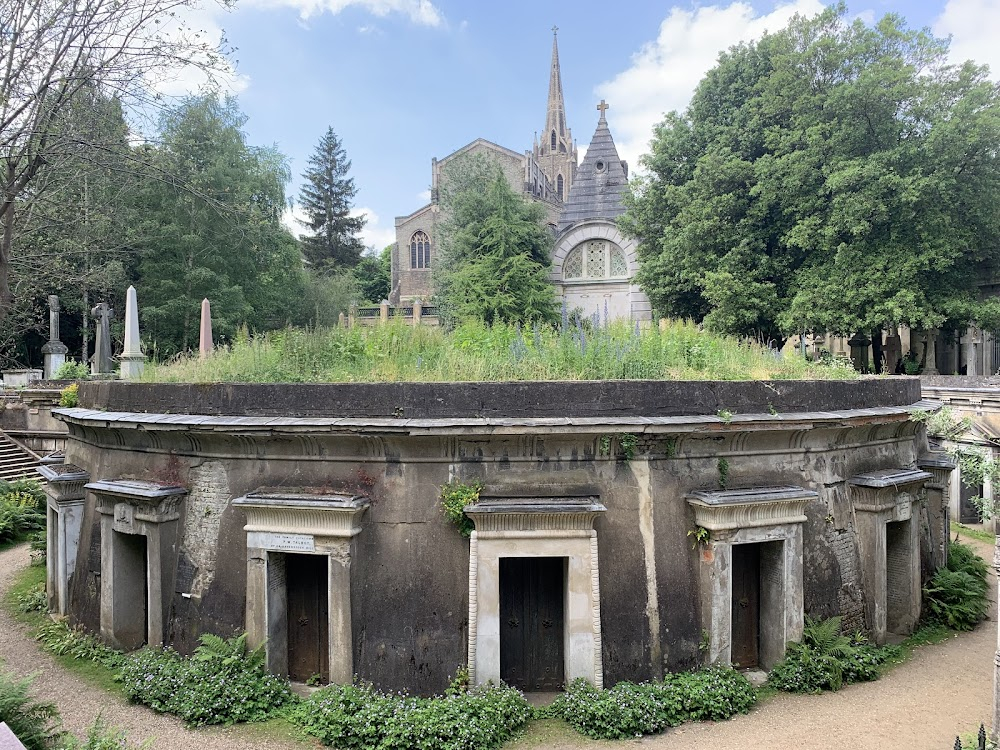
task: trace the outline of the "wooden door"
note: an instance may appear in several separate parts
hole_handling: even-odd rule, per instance
[[[760,548],[758,544],[739,544],[732,547],[732,651],[731,660],[734,667],[756,667],[759,663],[760,587]]]
[[[564,579],[565,557],[545,558],[500,558],[500,654],[501,680],[526,692],[545,692],[562,690],[564,686]]]
[[[324,683],[329,681],[328,590],[328,557],[324,555],[308,555],[286,554],[288,660],[289,680],[305,682],[318,676]]]

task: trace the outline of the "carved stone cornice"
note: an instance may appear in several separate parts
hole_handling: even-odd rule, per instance
[[[79,503],[85,498],[85,485],[90,479],[89,473],[81,468],[72,464],[60,463],[39,465],[36,470],[46,482],[43,488],[47,496],[56,503]]]
[[[946,453],[932,451],[931,453],[925,454],[918,459],[917,464],[919,468],[928,472],[932,475],[932,479],[928,482],[928,486],[933,486],[939,489],[949,487],[951,473],[957,466],[957,461]]]
[[[576,496],[552,496],[488,497],[465,507],[464,512],[473,520],[478,534],[491,534],[516,535],[520,533],[554,533],[559,534],[581,532],[588,534],[592,531],[595,518],[607,509],[598,500],[598,495]]]
[[[155,523],[160,523],[177,520],[179,516],[179,503],[188,490],[184,487],[137,480],[103,480],[85,484],[85,489],[93,492],[97,499],[97,508],[100,513],[107,515],[114,515],[116,526],[120,523],[130,527],[133,520]],[[122,506],[128,506],[129,510],[124,510]]]
[[[882,512],[892,510],[898,506],[902,500],[908,503],[914,501],[926,481],[934,478],[930,472],[910,468],[880,470],[858,475],[848,480],[851,487],[854,507],[856,511],[869,512]]]
[[[806,522],[805,509],[809,503],[818,499],[818,493],[801,487],[781,486],[712,491],[695,491],[686,496],[687,503],[694,509],[697,525],[712,531],[724,531]]]
[[[371,501],[363,496],[302,491],[273,491],[261,489],[234,500],[231,504],[247,513],[247,523],[243,528],[249,533],[262,532],[276,534],[305,534],[317,537],[331,537],[350,538],[361,532],[360,520]]]

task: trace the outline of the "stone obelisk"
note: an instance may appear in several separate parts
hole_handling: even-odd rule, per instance
[[[44,356],[44,376],[45,380],[52,379],[64,363],[69,348],[60,341],[60,318],[59,297],[55,295],[49,295],[48,300],[49,307],[50,329],[49,341],[43,346],[41,351]]]
[[[199,355],[200,359],[205,359],[213,352],[213,339],[211,315],[210,303],[207,298],[202,300],[201,307],[200,338],[199,349]]]
[[[139,326],[136,291],[134,286],[128,286],[125,311],[125,323],[124,346],[120,359],[121,367],[121,378],[128,379],[139,377],[143,373],[146,356],[142,353],[139,331]]]

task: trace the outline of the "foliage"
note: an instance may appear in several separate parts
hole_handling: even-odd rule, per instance
[[[64,620],[50,621],[40,623],[35,636],[44,649],[54,654],[68,656],[77,660],[94,662],[112,670],[117,670],[122,666],[125,656],[122,652],[109,647],[93,636],[78,628],[71,628]]]
[[[623,456],[626,460],[631,461],[635,455],[638,445],[638,437],[631,433],[623,433],[618,435],[618,446]]]
[[[17,593],[13,598],[16,607],[21,613],[39,612],[47,610],[47,596],[44,582],[42,583],[27,591]]]
[[[869,331],[893,322],[917,328],[961,327],[972,318],[994,316],[997,308],[976,300],[977,281],[997,268],[1000,243],[1000,164],[994,148],[1000,133],[1000,95],[985,66],[949,64],[948,42],[907,28],[901,17],[890,15],[869,26],[840,3],[812,18],[794,17],[786,28],[729,49],[699,84],[685,112],[669,114],[655,129],[650,153],[641,158],[648,176],[635,181],[621,226],[640,241],[639,281],[656,309],[667,315],[692,317],[714,330],[780,340],[785,333],[807,330],[844,332]]]
[[[43,529],[45,525],[45,496],[37,482],[33,480],[18,480],[11,482],[0,481],[0,542],[24,539],[31,533]]]
[[[464,484],[457,481],[452,481],[442,487],[440,495],[441,503],[446,519],[455,525],[463,537],[469,537],[475,527],[473,521],[463,512],[466,506],[478,502],[482,484],[476,481],[470,484]]]
[[[717,460],[718,482],[720,489],[726,489],[729,479],[729,471],[730,469],[728,459],[721,457]]]
[[[391,253],[394,245],[389,245],[378,254],[374,254],[374,249],[369,253],[363,254],[358,263],[353,269],[353,273],[359,288],[360,299],[373,304],[378,304],[389,297],[391,290]]]
[[[308,218],[302,224],[309,232],[300,237],[302,253],[315,271],[325,273],[341,268],[352,268],[358,264],[364,246],[357,236],[366,223],[365,216],[351,216],[352,202],[357,190],[353,179],[347,176],[352,164],[333,129],[329,127],[307,162],[309,166],[303,176],[303,185],[300,191],[299,205]]]
[[[201,637],[201,644],[191,658],[183,658],[170,649],[146,648],[125,657],[121,670],[121,678],[126,696],[130,701],[146,705],[157,711],[176,715],[191,726],[263,721],[294,700],[287,683],[265,671],[261,649],[246,653],[246,635],[226,640],[207,634]]]
[[[694,672],[669,674],[660,682],[640,683],[620,682],[610,689],[600,691],[584,679],[573,680],[566,692],[558,696],[548,710],[548,714],[562,718],[583,734],[600,739],[622,739],[658,733],[687,721],[724,720],[738,713],[747,713],[757,701],[756,690],[743,675],[729,668],[714,667]]]
[[[555,302],[548,276],[552,238],[545,226],[545,209],[514,192],[498,163],[482,155],[460,158],[446,166],[441,201],[443,217],[439,232],[441,245],[435,261],[434,281],[439,310],[450,321],[480,320],[489,324],[496,322],[554,322],[556,318]]]
[[[148,741],[137,746],[129,743],[126,735],[123,730],[108,727],[103,718],[99,717],[88,729],[86,738],[82,742],[72,737],[63,750],[145,750],[152,747],[152,743]]]
[[[290,716],[306,733],[319,739],[323,744],[345,750],[377,748],[381,750],[478,750],[499,747],[529,720],[531,710],[523,695],[513,688],[488,684],[442,697],[423,698],[384,693],[365,683],[351,685],[332,685],[316,692],[291,710]]]
[[[943,624],[957,630],[971,630],[986,617],[990,604],[988,596],[988,565],[970,546],[957,542],[950,542],[947,565],[935,574],[923,589],[925,618],[929,623]]]
[[[686,380],[843,379],[858,377],[851,369],[806,362],[797,357],[783,358],[754,343],[707,334],[691,323],[673,322],[662,330],[657,327],[642,329],[622,323],[586,328],[537,325],[525,330],[517,325],[466,323],[450,331],[395,321],[375,327],[309,330],[291,328],[259,335],[239,334],[230,345],[221,347],[205,362],[192,355],[167,365],[148,364],[143,380],[162,382],[345,382],[653,379]]]
[[[59,380],[80,380],[88,378],[90,374],[90,369],[86,364],[69,359],[62,364],[54,374],[54,379]]]
[[[60,390],[60,395],[59,406],[66,408],[74,408],[78,406],[79,402],[79,387],[77,383],[74,383]]]
[[[280,221],[286,205],[284,187],[290,176],[285,157],[272,148],[249,147],[242,129],[246,120],[234,98],[209,94],[185,99],[161,118],[161,144],[144,156],[163,173],[176,176],[175,181],[145,180],[134,199],[142,218],[137,228],[140,259],[137,272],[142,281],[140,313],[150,349],[158,358],[198,346],[201,299],[210,298],[214,336],[224,339],[233,335],[241,324],[253,328],[276,327],[293,321],[297,305],[288,303],[303,299],[305,276],[296,241]]]
[[[852,638],[841,634],[841,617],[834,617],[823,621],[807,620],[801,641],[788,644],[784,659],[773,667],[768,678],[769,684],[782,691],[801,693],[819,693],[825,690],[839,690],[843,685],[861,681],[870,681],[878,679],[881,665],[897,657],[900,648],[893,646],[880,647],[869,644],[859,633]]]
[[[62,736],[59,726],[58,712],[54,704],[34,701],[30,695],[30,679],[18,679],[6,672],[0,672],[0,722],[5,722],[15,735],[28,750],[54,750]]]
[[[692,548],[695,548],[699,545],[704,545],[708,543],[711,534],[710,530],[697,524],[694,528],[687,531],[687,535],[692,541]]]

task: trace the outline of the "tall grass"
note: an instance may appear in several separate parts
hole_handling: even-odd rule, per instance
[[[230,346],[219,349],[204,362],[192,354],[147,367],[143,380],[155,382],[386,382],[645,379],[697,380],[840,379],[856,377],[850,366],[811,364],[796,356],[785,357],[753,341],[740,341],[703,332],[692,322],[670,321],[664,329],[625,324],[567,323],[559,327],[464,324],[451,331],[394,320],[378,327],[328,328],[313,330],[291,328],[257,335],[239,334]]]

